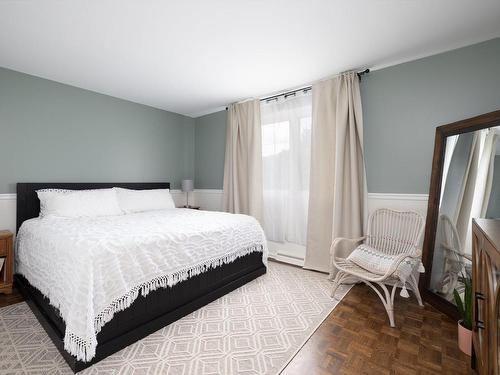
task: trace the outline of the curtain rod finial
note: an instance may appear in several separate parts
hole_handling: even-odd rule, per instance
[[[361,80],[361,76],[370,72],[370,69],[366,68],[368,69],[362,70],[364,71],[357,72],[357,75],[360,80]]]

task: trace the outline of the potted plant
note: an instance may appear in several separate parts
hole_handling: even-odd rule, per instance
[[[466,276],[463,276],[458,279],[463,285],[463,300],[460,293],[455,288],[453,292],[454,298],[461,320],[458,321],[458,345],[461,351],[470,356],[471,355],[472,339],[472,282],[470,277]]]

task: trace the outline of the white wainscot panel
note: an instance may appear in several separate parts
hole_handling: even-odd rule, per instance
[[[0,194],[0,230],[5,229],[9,230],[14,233],[16,228],[16,194]]]
[[[189,204],[193,206],[200,206],[201,210],[216,211],[222,211],[222,190],[216,189],[198,189],[189,193]],[[186,203],[186,194],[180,190],[171,190],[172,197],[177,207],[183,207]]]
[[[368,213],[370,214],[375,210],[379,208],[386,208],[403,211],[415,211],[425,218],[427,213],[428,195],[426,194],[402,194],[380,193],[368,193]]]
[[[174,201],[176,207],[181,207],[186,204],[186,193],[185,193],[180,190],[171,189],[170,191],[172,198]],[[193,205],[192,201],[192,197],[193,193],[190,193],[190,204]]]
[[[425,217],[426,217],[428,196],[427,194],[403,194],[381,193],[368,193],[368,212],[370,213],[379,208],[389,208],[403,211],[408,210],[415,211]],[[220,211],[222,210],[222,190],[216,189],[199,189],[190,194],[190,203],[201,206],[202,209]],[[182,195],[184,201],[186,196]],[[183,194],[180,190],[179,194]]]
[[[222,190],[216,189],[198,189],[194,191],[194,204],[198,206],[203,210],[216,211],[222,211],[223,203],[223,195]]]
[[[427,209],[428,194],[402,194],[380,193],[368,193],[368,214],[379,208],[388,208],[396,210],[405,211],[409,210],[417,212],[425,218]],[[270,257],[286,262],[298,265],[303,265],[303,254],[305,254],[305,247],[289,243],[278,243],[270,241],[268,243]],[[195,204],[201,206],[201,209],[208,210],[222,211],[222,190],[208,189],[194,191],[194,198]]]
[[[368,214],[379,208],[387,208],[402,211],[413,211],[418,213],[423,216],[424,220],[426,218],[428,201],[428,194],[399,194],[377,193],[368,193]],[[420,247],[422,247],[424,239],[423,234],[420,240]]]

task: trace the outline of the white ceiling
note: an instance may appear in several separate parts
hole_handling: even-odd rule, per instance
[[[256,97],[309,83],[345,70],[365,67],[376,68],[460,47],[500,36],[500,0],[492,0],[210,0],[177,1],[159,0],[67,0],[2,0],[0,4],[0,66],[20,71],[102,93],[195,117],[231,102],[250,97]]]

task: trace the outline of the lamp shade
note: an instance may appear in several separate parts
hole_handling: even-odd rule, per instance
[[[193,191],[194,187],[193,180],[189,179],[184,179],[186,180],[182,180],[181,187],[182,191],[184,192],[188,192]]]

